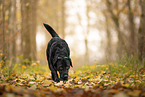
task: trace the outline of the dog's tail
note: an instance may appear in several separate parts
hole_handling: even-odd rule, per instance
[[[44,24],[43,22],[43,24],[47,30],[51,35],[53,37],[59,37],[57,33],[54,31],[52,27],[47,24]]]

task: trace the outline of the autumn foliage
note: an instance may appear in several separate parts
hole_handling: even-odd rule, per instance
[[[83,66],[75,70],[71,69],[69,73],[69,80],[65,82],[62,82],[56,83],[52,81],[50,72],[47,66],[44,66],[34,63],[29,66],[27,66],[19,64],[15,64],[13,68],[8,67],[8,66],[1,69],[0,88],[0,95],[4,97],[10,97],[8,96],[15,97],[27,97],[25,96],[32,97],[66,97],[70,96],[73,97],[75,96],[80,97],[144,97],[145,95],[145,89],[144,91],[145,85],[145,73],[143,69],[141,67],[136,70],[134,69],[130,69],[134,67],[132,67],[128,64],[116,64],[112,63],[108,64],[99,64],[89,65]]]

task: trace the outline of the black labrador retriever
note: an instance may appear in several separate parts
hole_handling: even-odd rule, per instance
[[[70,54],[70,51],[68,45],[65,40],[61,39],[58,35],[53,29],[53,28],[46,24],[44,24],[45,27],[50,34],[51,34],[52,38],[49,42],[47,46],[47,48],[46,53],[49,66],[50,70],[51,70],[52,78],[55,82],[59,82],[61,80],[66,81],[64,80],[68,80],[68,72],[71,65],[72,68],[72,63],[70,57],[69,58]],[[57,71],[58,71],[60,75],[60,79],[58,76]]]

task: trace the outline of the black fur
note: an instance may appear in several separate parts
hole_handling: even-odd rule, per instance
[[[68,80],[68,71],[70,67],[71,65],[72,67],[72,63],[71,60],[69,56],[70,56],[70,51],[68,45],[65,40],[61,39],[58,35],[53,29],[53,28],[46,24],[44,24],[45,27],[51,35],[52,37],[52,38],[48,43],[46,53],[49,66],[50,70],[51,70],[52,78],[55,82],[59,82],[61,80]],[[57,71],[59,71],[60,75],[60,79],[58,76]]]

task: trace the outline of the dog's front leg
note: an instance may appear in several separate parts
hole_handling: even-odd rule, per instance
[[[49,67],[51,71],[52,78],[55,82],[59,82],[60,81],[57,73],[57,69],[56,71],[53,66],[51,65],[53,64],[49,64]]]
[[[57,71],[51,71],[52,77],[52,78],[55,82],[59,82],[60,81],[58,76]]]

